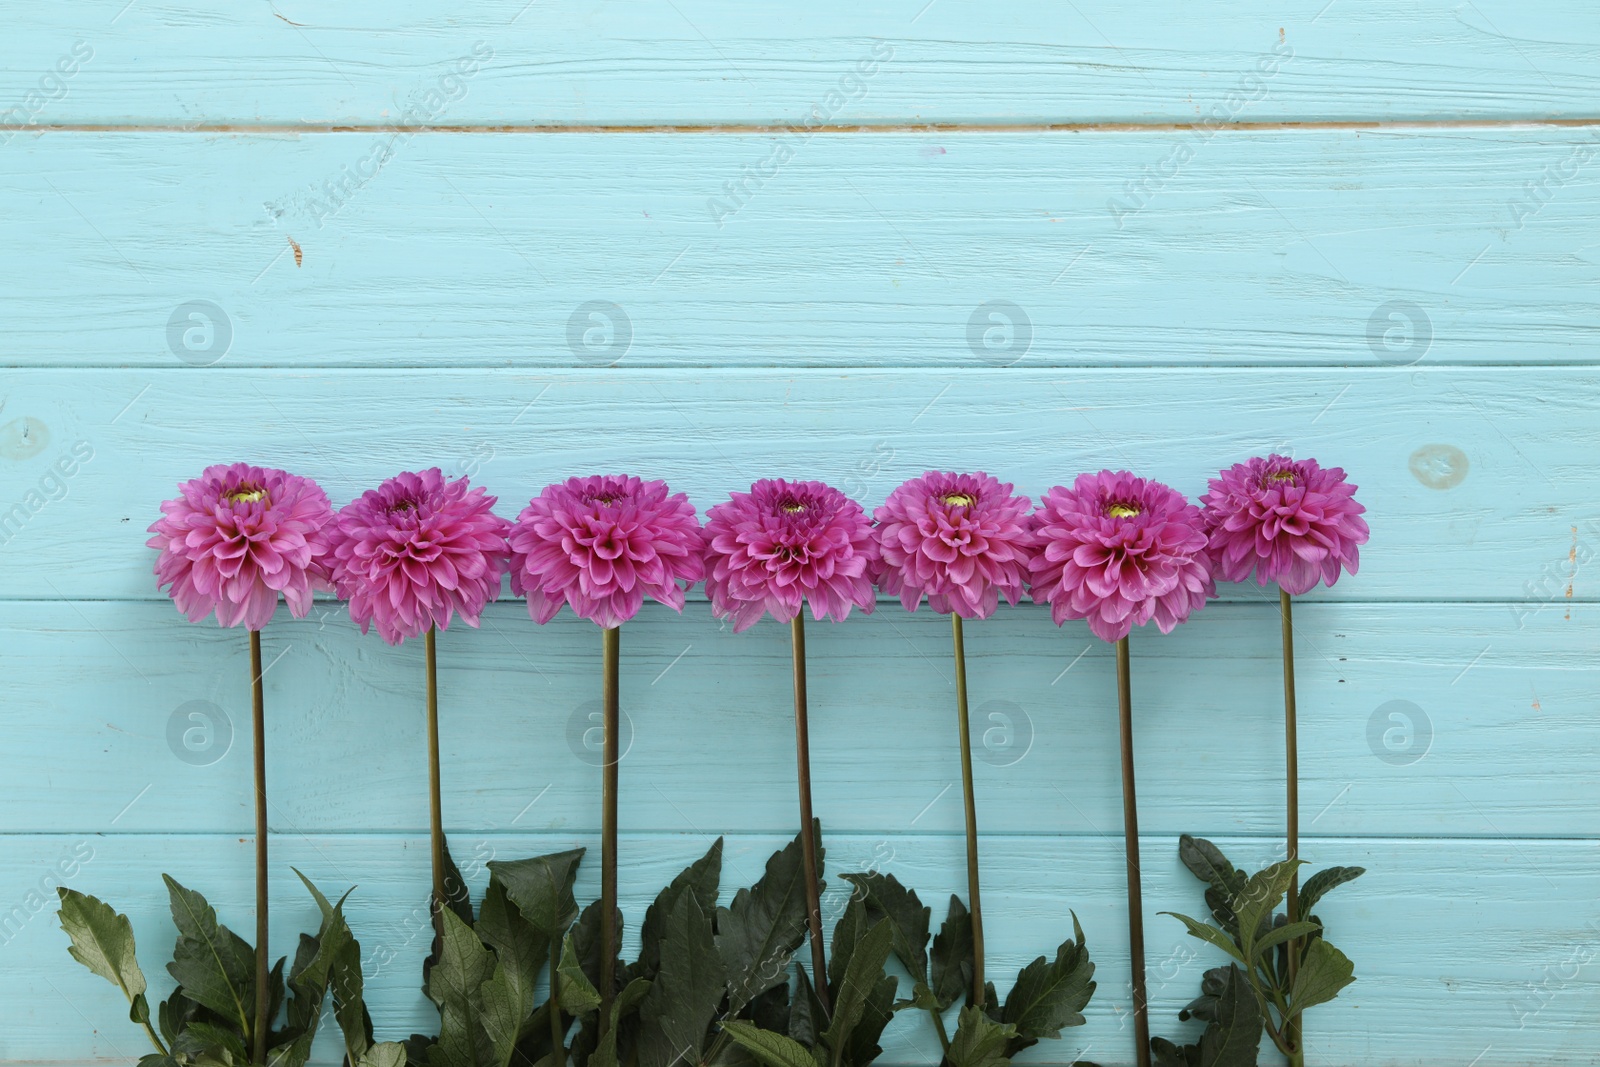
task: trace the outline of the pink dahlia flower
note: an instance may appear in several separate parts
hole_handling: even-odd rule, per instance
[[[955,613],[964,618],[986,618],[996,610],[1001,593],[1014,606],[1022,595],[1035,542],[1026,520],[1032,504],[1027,497],[1012,495],[1012,486],[984,473],[962,474],[930,471],[899,486],[875,512],[882,564],[878,587],[892,595],[898,594],[906,610],[915,611],[925,593],[933,610],[942,614]]]
[[[1087,619],[1092,633],[1111,643],[1126,637],[1134,626],[1153,621],[1166,634],[1216,594],[1199,509],[1170,487],[1123,471],[1079,475],[1072,488],[1056,487],[1047,492],[1031,522],[1041,547],[1032,562],[1031,596],[1036,603],[1049,603],[1057,626],[1069,619]]]
[[[147,529],[155,535],[146,543],[160,552],[155,568],[159,586],[166,587],[179,610],[193,623],[214,612],[220,626],[261,630],[272,618],[281,592],[293,615],[303,618],[311,608],[313,589],[329,590],[327,530],[333,515],[327,496],[314,481],[278,470],[241,464],[208,466],[198,478],[180,484],[181,497],[161,503],[162,517]]]
[[[681,612],[687,588],[704,577],[704,538],[695,509],[684,494],[671,494],[665,482],[624,475],[574,477],[546,487],[520,514],[510,536],[513,592],[527,598],[530,615],[541,625],[551,620],[565,603],[579,616],[608,629],[636,616],[646,595]]]
[[[757,481],[746,494],[738,492],[709,511],[707,524],[706,587],[716,616],[733,620],[735,633],[750,628],[767,612],[780,622],[791,621],[808,601],[814,618],[844,620],[854,606],[869,614],[876,604],[872,579],[880,558],[871,523],[861,506],[838,490],[818,481],[791,482],[779,479]]]
[[[1344,566],[1353,574],[1358,571],[1358,546],[1369,540],[1369,526],[1360,516],[1366,509],[1353,499],[1357,487],[1346,482],[1341,468],[1323,468],[1313,459],[1298,461],[1276,454],[1234,465],[1209,482],[1209,491],[1202,497],[1203,513],[1217,574],[1228,581],[1242,582],[1254,574],[1259,585],[1275,582],[1292,595],[1305,593],[1322,581],[1332,587]]]
[[[339,511],[332,534],[333,578],[339,596],[349,601],[351,616],[365,634],[373,622],[386,642],[396,645],[433,627],[446,630],[455,612],[474,628],[485,605],[497,597],[507,561],[506,534],[510,525],[491,510],[497,500],[481,488],[471,488],[466,478],[448,482],[437,467],[426,471],[401,473],[362,495]]]

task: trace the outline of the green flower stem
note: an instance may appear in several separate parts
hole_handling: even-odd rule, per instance
[[[425,636],[426,711],[427,715],[430,809],[430,844],[434,922],[436,929],[442,936],[443,920],[439,913],[447,906],[445,882],[445,845],[442,824],[442,812],[436,664],[436,632],[431,626]]]
[[[1285,709],[1286,771],[1286,816],[1287,860],[1292,862],[1298,859],[1298,755],[1293,640],[1292,606],[1290,593],[1280,588],[1280,606],[1282,622],[1282,651]],[[1301,1055],[1301,1024],[1298,1017],[1287,1021],[1284,1030],[1288,1053],[1292,1059]],[[1287,945],[1287,984],[1291,989],[1297,973],[1301,946],[1300,939],[1293,939]],[[1297,868],[1288,885],[1286,903],[1288,922],[1297,922],[1298,904],[1298,875]]]
[[[949,1053],[951,1042],[945,1022],[941,1013],[935,1010],[930,1010],[941,1046],[942,1052]]]
[[[139,1020],[148,1038],[162,1057],[171,1057],[171,1052],[163,1042],[147,1017]]]
[[[558,969],[561,950],[561,941],[552,938],[549,952],[550,982],[549,1004],[553,1062],[555,1067],[566,1067],[566,1051],[564,1043],[564,1029],[561,1024],[560,990]]]
[[[985,953],[980,898],[978,838],[965,661],[963,623],[960,615],[952,610],[953,646],[964,798],[969,898],[973,948],[973,980],[972,1003],[981,1010],[985,1004],[986,984],[984,974]]]
[[[831,1013],[820,903],[819,878],[812,800],[809,747],[803,606],[791,623],[798,790],[807,910],[815,990],[824,1010]]]
[[[1119,701],[1119,712],[1128,893],[1129,936],[1137,1067],[1150,1067],[1151,1061],[1145,969],[1143,924],[1133,746],[1129,644],[1124,636],[1115,645]]]
[[[268,850],[266,800],[264,697],[261,639],[259,630],[250,630],[250,649],[252,692],[253,755],[254,767],[256,931],[255,960],[255,1006],[252,1062],[258,1067],[265,1067],[266,1049],[271,1020],[267,1018],[270,1008],[268,929]]]
[[[598,1029],[602,1035],[609,1030],[615,991],[617,880],[618,786],[620,697],[619,692],[620,626],[602,629],[603,744],[601,900],[600,933],[600,997]]]

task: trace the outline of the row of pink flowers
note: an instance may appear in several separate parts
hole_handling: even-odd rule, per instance
[[[159,583],[192,622],[214,612],[221,625],[261,629],[282,595],[294,616],[309,612],[312,590],[332,591],[348,602],[352,619],[394,645],[459,617],[473,626],[507,575],[537,623],[547,623],[564,606],[602,627],[616,627],[636,614],[647,597],[681,611],[687,590],[703,580],[714,611],[741,632],[766,615],[788,622],[808,603],[815,618],[842,620],[855,608],[870,613],[878,589],[915,611],[925,597],[934,611],[981,619],[1025,595],[1050,606],[1055,624],[1085,618],[1095,635],[1110,642],[1151,621],[1165,634],[1216,594],[1214,580],[1273,582],[1295,595],[1354,571],[1369,530],[1343,470],[1275,455],[1232,466],[1213,479],[1199,507],[1167,485],[1124,472],[1103,471],[1048,490],[1038,506],[989,474],[927,473],[896,488],[870,518],[860,504],[820,481],[763,480],[710,509],[703,527],[691,502],[662,483],[624,475],[580,477],[547,486],[511,523],[492,512],[497,499],[436,469],[397,475],[335,512],[323,490],[308,478],[242,464],[212,466],[162,505],[163,517],[150,527]]]

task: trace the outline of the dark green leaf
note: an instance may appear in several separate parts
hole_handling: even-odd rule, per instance
[[[1169,915],[1181,921],[1187,927],[1190,934],[1219,948],[1235,960],[1244,963],[1245,959],[1240,950],[1226,934],[1218,928],[1177,913],[1163,912],[1159,914]]]
[[[61,926],[71,940],[69,954],[95,974],[117,986],[131,1002],[145,994],[147,984],[136,959],[134,938],[129,919],[98,899],[64,887],[58,887],[60,906],[58,913]]]
[[[170,1048],[174,1056],[190,1060],[201,1058],[222,1063],[233,1063],[242,1066],[249,1062],[249,1055],[241,1036],[225,1027],[210,1023],[197,1021],[192,1023],[181,1032]],[[269,1054],[269,1063],[274,1062]]]
[[[994,1021],[976,1007],[969,1006],[960,1013],[957,1028],[946,1057],[951,1067],[1005,1067],[1010,1061],[1006,1051],[1011,1042],[1019,1035],[1015,1025]]]
[[[444,879],[446,902],[451,910],[468,926],[472,926],[475,920],[470,899],[470,891],[465,878],[455,862],[451,853],[446,839],[443,843]]]
[[[201,894],[184,887],[164,873],[163,878],[168,888],[173,919],[179,934],[168,971],[183,989],[186,996],[221,1016],[241,1033],[248,1032],[254,992],[254,955],[250,946],[219,924],[214,911]]]
[[[315,1036],[299,1032],[293,1039],[269,1049],[267,1056],[267,1067],[303,1067],[309,1061],[312,1042]],[[235,1061],[242,1067],[248,1060]],[[174,1046],[175,1053],[178,1047]],[[197,1057],[186,1057],[192,1059]]]
[[[1320,925],[1310,922],[1301,922],[1297,923],[1286,923],[1279,925],[1255,943],[1255,952],[1258,959],[1273,948],[1295,938],[1306,937],[1320,932]]]
[[[941,1011],[946,1010],[968,991],[972,984],[974,948],[970,913],[960,899],[952,894],[947,916],[933,941],[932,952],[932,988]]]
[[[1365,873],[1365,867],[1331,867],[1318,872],[1306,880],[1298,895],[1298,919],[1304,921],[1310,918],[1312,907],[1329,891],[1339,885],[1352,881]]]
[[[759,1029],[753,1023],[731,1020],[722,1024],[722,1029],[730,1038],[748,1051],[761,1063],[769,1067],[818,1067],[822,1060],[814,1056],[807,1047],[786,1036]]]
[[[1271,864],[1250,877],[1243,888],[1235,897],[1234,906],[1238,921],[1240,948],[1243,954],[1241,962],[1246,964],[1256,956],[1255,943],[1270,930],[1271,917],[1287,891],[1288,885],[1302,861],[1286,860]]]
[[[516,861],[490,861],[491,882],[499,882],[524,919],[548,941],[558,941],[579,914],[573,891],[578,865],[584,853],[583,848]]]
[[[1182,834],[1179,845],[1180,859],[1189,870],[1208,885],[1204,895],[1207,906],[1219,926],[1231,936],[1237,937],[1237,923],[1234,911],[1238,894],[1243,891],[1247,881],[1245,874],[1234,867],[1213,843],[1205,839]]]
[[[715,916],[720,882],[723,841],[719,836],[703,857],[689,866],[661,891],[647,910],[641,926],[641,950],[638,965],[629,971],[635,976],[653,978],[660,964],[659,948],[663,937],[666,918],[672,911],[678,896],[685,892],[694,894],[701,910],[706,916]]]
[[[891,925],[893,950],[915,981],[927,982],[929,977],[927,947],[932,910],[922,905],[915,892],[902,885],[894,876],[875,872],[861,874],[845,874],[840,877],[854,885],[866,904],[869,921],[887,920]]]
[[[351,1064],[358,1064],[373,1041],[373,1022],[366,1012],[365,983],[362,974],[362,946],[352,934],[344,916],[344,903],[355,889],[348,889],[335,905],[300,871],[291,866],[322,913],[322,927],[317,935],[318,943],[331,941],[328,986],[333,992],[333,1016],[344,1038],[344,1051]]]
[[[754,997],[786,981],[788,960],[806,938],[806,904],[803,857],[799,836],[768,859],[763,876],[749,889],[739,889],[728,908],[716,909],[716,944],[728,974],[728,1014],[735,1017]]]
[[[138,1067],[183,1067],[176,1060],[169,1056],[152,1053],[141,1057],[138,1063]]]
[[[558,967],[559,979],[558,988],[561,1007],[569,1014],[575,1017],[581,1017],[597,1010],[601,1002],[600,994],[580,967],[573,939],[570,934],[564,943]]]
[[[670,1067],[686,1057],[690,1064],[697,1063],[702,1055],[707,1029],[725,994],[726,973],[715,947],[711,917],[702,909],[700,895],[693,891],[679,892],[671,909],[659,920],[662,931],[658,947],[660,964],[657,976],[639,1007],[640,1024],[638,1054],[640,1067]]]
[[[476,1067],[493,1061],[493,1047],[484,1029],[481,989],[494,973],[495,958],[474,933],[452,910],[444,909],[436,913],[442,921],[440,959],[430,971],[425,992],[439,1008],[441,1017],[438,1043],[429,1049],[429,1062],[436,1067]]]
[[[831,1048],[836,1049],[852,1042],[853,1032],[859,1023],[874,1027],[879,1034],[887,1021],[886,1013],[892,1014],[893,986],[889,990],[888,1005],[883,1004],[881,989],[885,978],[884,967],[891,950],[892,930],[888,922],[879,922],[859,937],[850,954],[841,981],[834,985],[832,1002],[833,1016],[822,1040]],[[852,911],[863,910],[860,901],[852,901],[846,911],[847,917]]]
[[[1151,1039],[1151,1047],[1155,1067],[1198,1067],[1198,1045],[1179,1046],[1163,1038],[1155,1037]]]
[[[133,1022],[142,1026],[149,1024],[151,1020],[148,1001],[144,993],[139,993],[134,995],[130,1004],[129,1018]]]
[[[850,1033],[841,1054],[841,1063],[848,1065],[866,1065],[875,1061],[883,1051],[877,1043],[894,1016],[898,981],[895,977],[881,973],[876,985],[870,988],[865,998],[860,1017]]]
[[[827,1025],[827,1018],[804,966],[797,966],[795,989],[791,1001],[787,1028],[789,1036],[807,1047],[815,1047]]]
[[[895,1011],[911,1008],[933,1012],[942,1012],[939,1003],[931,988],[922,982],[914,982],[911,997],[895,1004]]]
[[[442,842],[443,878],[447,906],[469,927],[475,922],[470,900],[470,896],[464,877],[454,861],[446,838]],[[425,983],[442,952],[440,921],[435,914],[435,901],[431,891],[428,895],[425,912],[430,918],[434,933],[429,952],[423,963],[423,974]]]
[[[272,1049],[269,1054],[269,1067],[302,1067],[309,1060],[329,990],[341,966],[349,968],[352,953],[359,971],[359,949],[341,911],[349,893],[332,905],[312,883],[296,871],[324,915],[316,938],[302,935],[287,985],[293,993],[288,1010],[290,1040]],[[362,1028],[356,1035],[358,1053],[365,1050],[365,1013],[355,1023]],[[346,1004],[347,1017],[352,1009]]]
[[[599,1040],[594,1052],[587,1061],[586,1067],[620,1067],[617,1052],[617,1041],[622,1030],[621,1021],[647,997],[652,985],[648,979],[633,979],[621,991],[613,1002],[610,1026]]]
[[[491,1062],[499,1067],[508,1067],[525,1021],[533,1012],[535,995],[533,986],[525,983],[502,962],[497,962],[491,976],[479,989],[482,1029],[490,1044],[493,1058]]]
[[[1215,1021],[1208,1026],[1199,1043],[1198,1067],[1255,1067],[1261,1038],[1262,1022],[1256,997],[1249,987],[1244,973],[1237,966],[1229,966],[1217,1000]]]
[[[427,1067],[430,1061],[431,1050],[437,1043],[437,1037],[414,1033],[402,1042],[406,1050],[407,1064],[411,1067]]]
[[[788,981],[783,981],[753,999],[746,1007],[742,1016],[743,1021],[749,1021],[766,1030],[783,1034],[787,1034],[790,1008],[790,990]]]
[[[1192,1001],[1179,1012],[1179,1020],[1186,1021],[1192,1018],[1208,1023],[1216,1020],[1216,1003],[1224,986],[1228,972],[1228,967],[1215,967],[1204,972],[1201,985],[1201,995]]]
[[[406,1047],[403,1043],[390,1041],[372,1044],[356,1063],[356,1067],[404,1067],[407,1057]]]
[[[494,950],[499,967],[504,969],[508,992],[514,1001],[532,1000],[534,988],[548,963],[553,941],[542,932],[524,919],[517,905],[509,899],[505,886],[497,879],[492,879],[479,910],[479,916],[473,930],[480,940]]]
[[[1289,1017],[1292,1017],[1316,1005],[1330,1001],[1345,987],[1355,981],[1352,962],[1324,939],[1319,938],[1311,942],[1301,963],[1290,991]]]
[[[1213,843],[1208,840],[1184,834],[1179,837],[1179,859],[1198,879],[1231,895],[1244,886],[1245,878]]]
[[[201,1017],[205,1009],[186,996],[180,986],[159,1006],[158,1017],[162,1035],[170,1044],[194,1020]]]
[[[1014,1025],[1019,1036],[1035,1039],[1059,1037],[1061,1028],[1081,1025],[1086,1021],[1082,1013],[1097,985],[1092,979],[1095,969],[1083,940],[1083,933],[1074,913],[1073,918],[1076,940],[1068,939],[1059,946],[1054,962],[1049,964],[1042,955],[1022,969],[1005,1003],[1003,1020]]]
[[[373,1026],[364,1002],[364,983],[360,943],[352,937],[336,955],[331,976],[331,986],[335,1019],[342,1033],[347,1056],[351,1064],[359,1064],[373,1046]]]
[[[843,980],[856,946],[872,927],[868,919],[864,901],[853,897],[848,902],[844,912],[836,922],[832,936],[831,949],[827,962],[829,989],[836,990]]]
[[[572,931],[574,946],[580,966],[592,985],[599,987],[601,971],[600,926],[601,902],[597,899],[585,907]],[[629,977],[618,963],[623,927],[623,919],[620,909],[614,909],[614,926],[615,938],[610,952],[614,963],[614,975],[625,983]]]

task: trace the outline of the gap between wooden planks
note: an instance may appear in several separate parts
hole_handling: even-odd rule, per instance
[[[1183,132],[1204,129],[1219,132],[1368,129],[1462,129],[1573,128],[1600,127],[1600,116],[1569,118],[1524,118],[1417,120],[1375,120],[1239,121],[1210,125],[1200,122],[920,123],[857,123],[804,126],[807,132],[827,134],[1109,132]],[[792,132],[798,124],[713,123],[709,124],[450,124],[416,125],[368,123],[217,123],[171,124],[64,123],[31,125],[27,132],[46,133],[234,133],[259,134],[340,133],[445,133],[449,134],[618,133],[629,134],[658,133],[741,135],[765,135]]]

